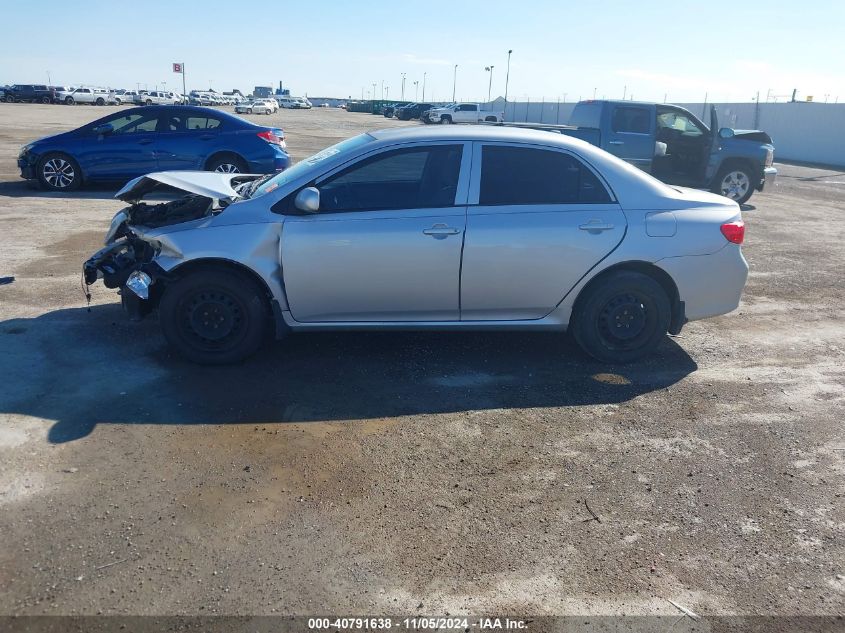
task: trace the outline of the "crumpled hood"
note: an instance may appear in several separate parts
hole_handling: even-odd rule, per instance
[[[223,199],[232,200],[240,197],[234,186],[262,177],[258,174],[223,173],[199,171],[169,171],[152,173],[131,180],[119,191],[115,194],[114,198],[129,202],[138,201],[150,192],[168,186],[192,194],[198,195],[217,200]]]

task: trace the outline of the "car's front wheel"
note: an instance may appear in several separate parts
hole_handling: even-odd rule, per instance
[[[37,175],[40,185],[46,189],[56,191],[67,191],[77,189],[80,185],[82,180],[81,171],[75,160],[66,154],[56,153],[46,154],[38,163]]]
[[[49,104],[51,103],[51,99],[50,98],[45,96],[46,97],[42,97],[41,102],[43,104]]]
[[[65,104],[68,105],[72,105],[74,104],[74,100],[73,98],[69,96],[64,101]]]
[[[744,204],[753,194],[754,188],[751,171],[747,167],[741,166],[729,166],[721,168],[714,181],[713,192],[724,196],[740,204]]]
[[[169,284],[163,294],[159,309],[161,326],[165,337],[170,345],[188,360],[203,364],[225,364],[239,362],[255,353],[266,339],[269,328],[269,310],[265,294],[255,281],[245,274],[223,269],[207,269],[191,273]]]
[[[610,274],[589,287],[576,303],[570,323],[570,329],[575,340],[586,353],[601,361],[613,363],[622,363],[634,361],[654,350],[668,331],[671,317],[671,303],[663,287],[651,277],[641,273],[630,271],[618,271]]]

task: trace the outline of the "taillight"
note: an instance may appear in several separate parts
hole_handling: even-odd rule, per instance
[[[738,220],[733,222],[722,224],[720,229],[725,238],[730,242],[736,244],[742,244],[744,240],[745,226],[743,220]]]
[[[280,137],[271,130],[267,130],[258,133],[257,135],[264,140],[269,143],[273,144],[280,145],[284,137]]]

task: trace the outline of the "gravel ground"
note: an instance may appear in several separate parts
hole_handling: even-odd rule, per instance
[[[110,218],[120,206],[104,188],[64,195],[32,191],[18,178],[14,160],[23,142],[85,123],[109,109],[1,104],[0,109],[0,276],[16,277],[0,291],[0,614],[264,614],[363,613],[677,614],[669,599],[703,615],[845,614],[845,468],[843,303],[845,299],[845,172],[783,165],[777,189],[753,197],[744,214],[748,225],[745,252],[752,268],[743,303],[736,313],[686,326],[681,336],[666,340],[656,357],[635,366],[607,366],[585,359],[564,336],[549,334],[310,334],[275,344],[245,366],[195,368],[169,355],[154,318],[135,326],[124,320],[115,294],[96,284],[88,311],[80,287],[80,265],[100,244]],[[358,131],[400,123],[361,114],[315,109],[252,118],[281,123],[297,160]]]

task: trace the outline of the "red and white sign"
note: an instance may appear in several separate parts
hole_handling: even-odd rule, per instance
[[[184,72],[182,63],[174,63],[172,64],[173,68],[173,72],[176,73],[182,73]]]

